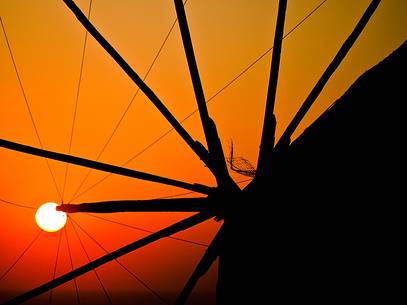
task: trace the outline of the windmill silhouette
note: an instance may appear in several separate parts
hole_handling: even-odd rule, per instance
[[[0,146],[12,150],[134,178],[179,187],[206,195],[198,198],[112,201],[62,205],[59,209],[69,213],[82,212],[96,213],[162,211],[169,212],[197,212],[196,214],[148,236],[129,244],[15,298],[4,304],[19,304],[123,255],[212,218],[224,221],[222,226],[179,295],[176,304],[185,304],[194,287],[216,259],[219,259],[217,294],[217,304],[261,304],[277,298],[301,300],[324,298],[325,294],[341,294],[345,298],[358,291],[354,286],[359,280],[372,289],[377,285],[378,276],[369,272],[369,265],[377,256],[364,257],[373,249],[373,232],[364,231],[371,219],[365,219],[365,205],[351,205],[352,202],[387,196],[394,186],[388,178],[399,159],[394,155],[390,145],[379,145],[378,133],[389,129],[396,138],[396,131],[387,126],[377,105],[384,100],[395,100],[399,93],[393,88],[401,88],[400,79],[394,77],[393,70],[405,67],[406,43],[390,59],[370,71],[296,140],[291,143],[291,136],[352,46],[379,5],[380,0],[373,0],[313,89],[277,143],[275,139],[276,122],[274,109],[287,0],[280,0],[279,3],[263,129],[255,177],[247,187],[241,190],[230,177],[215,122],[209,116],[196,62],[183,4],[181,0],[175,0],[176,11],[207,147],[192,138],[161,101],[119,54],[103,37],[71,0],[63,0],[82,24],[158,109],[181,137],[213,174],[217,182],[217,188],[189,183],[86,159],[32,147],[0,139]],[[366,123],[377,127],[369,138],[363,127]],[[370,88],[369,84],[379,82],[383,86]],[[378,160],[373,170],[370,159]],[[359,294],[367,292],[358,285]],[[347,285],[341,285],[347,275]],[[374,106],[366,105],[368,99]]]

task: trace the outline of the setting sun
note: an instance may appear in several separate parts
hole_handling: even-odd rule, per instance
[[[43,230],[49,232],[55,232],[63,228],[66,223],[67,217],[66,212],[57,211],[56,208],[59,204],[49,202],[40,206],[37,211],[35,215],[36,222],[39,227]]]

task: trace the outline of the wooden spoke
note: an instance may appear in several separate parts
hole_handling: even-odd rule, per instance
[[[182,126],[152,90],[139,76],[108,41],[104,38],[87,18],[75,3],[71,0],[62,0],[72,12],[78,20],[94,38],[116,62],[130,78],[150,100],[183,139],[190,147],[201,159],[209,168],[208,153],[202,144],[193,140],[189,134]]]
[[[19,304],[29,300],[41,294],[59,286],[71,280],[96,268],[120,257],[126,254],[148,245],[162,238],[167,237],[180,231],[185,230],[202,222],[214,216],[212,213],[199,213],[178,222],[168,227],[134,242],[107,254],[67,273],[31,290],[8,301],[3,304],[4,305]]]
[[[129,169],[117,166],[95,161],[90,160],[83,158],[37,148],[1,139],[0,140],[0,147],[28,154],[73,164],[106,172],[138,179],[164,184],[178,187],[186,189],[205,194],[209,194],[212,192],[212,188],[198,184],[191,184],[143,172]]]
[[[101,202],[97,202],[76,204],[65,204],[57,207],[57,210],[63,211],[69,213],[85,212],[94,213],[104,213],[127,212],[201,212],[215,210],[218,206],[208,198],[179,198],[175,199],[162,199],[140,200],[105,201]]]
[[[274,39],[274,44],[269,80],[268,92],[267,96],[265,113],[261,140],[256,173],[256,179],[263,179],[270,176],[272,164],[272,155],[275,139],[276,120],[274,113],[275,98],[276,94],[279,70],[280,63],[280,59],[284,29],[285,17],[287,4],[287,0],[280,0],[279,2],[277,20]]]
[[[218,185],[222,183],[224,177],[228,176],[228,173],[225,159],[218,133],[214,122],[210,117],[207,108],[206,102],[202,85],[196,61],[191,38],[183,2],[182,0],[176,0],[174,1],[184,48],[192,81],[199,112],[211,159],[214,173],[218,181]]]
[[[174,305],[182,305],[186,304],[189,296],[201,277],[204,276],[218,256],[219,254],[219,246],[223,239],[223,235],[224,227],[222,226],[208,248],[200,261],[189,279],[178,297]]]
[[[300,123],[319,95],[330,78],[336,70],[366,26],[368,22],[380,3],[381,0],[372,0],[370,4],[361,18],[350,35],[345,41],[341,47],[312,90],[286,129],[283,133],[276,146],[276,149],[290,144],[292,135]]]

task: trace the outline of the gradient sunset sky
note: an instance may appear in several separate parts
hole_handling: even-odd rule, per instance
[[[0,0],[0,14],[34,121],[44,148],[68,154],[72,129],[71,154],[87,158],[189,182],[214,186],[216,182],[207,168],[174,131],[149,148],[144,149],[172,128],[142,93],[138,94],[104,152],[100,153],[138,89],[93,38],[88,35],[74,128],[72,127],[85,33],[83,28],[61,0]],[[211,117],[216,121],[225,153],[230,151],[229,144],[233,141],[235,154],[256,164],[264,111],[271,57],[270,51],[225,90],[217,94],[221,89],[272,47],[277,7],[277,1],[259,0],[189,0],[185,6],[198,65]],[[34,238],[39,230],[34,221],[35,209],[21,208],[6,203],[11,202],[36,208],[47,201],[76,203],[120,199],[146,199],[170,196],[201,196],[197,194],[182,195],[186,190],[112,175],[101,182],[106,173],[93,171],[79,189],[88,169],[70,165],[64,189],[65,163],[49,161],[57,183],[55,187],[44,159],[10,151],[0,148],[0,276],[8,269]],[[371,1],[350,1],[328,0],[308,19],[285,39],[283,44],[276,104],[278,138]],[[92,0],[91,19],[97,28],[139,74],[144,77],[176,17],[173,0]],[[327,85],[295,135],[312,122],[364,72],[388,55],[407,39],[407,0],[383,0],[357,42]],[[206,247],[201,246],[166,239],[125,257],[120,260],[158,292],[180,291]],[[180,122],[195,110],[196,104],[178,27],[175,26],[146,81]],[[33,146],[40,147],[17,77],[3,31],[0,30],[0,138]],[[0,281],[0,303],[10,297],[10,289],[17,295],[52,278],[58,241],[60,233],[42,233],[36,242],[6,277]],[[74,219],[105,248],[110,251],[148,234],[86,215],[73,215]],[[188,213],[160,214],[128,214],[102,215],[109,219],[153,231],[186,217]],[[113,262],[98,269],[107,290],[147,293],[144,287]],[[288,2],[285,30],[286,34],[323,0],[297,0]],[[220,225],[217,221],[210,221],[176,236],[208,244]],[[75,268],[88,261],[72,225],[68,222],[66,231]],[[198,114],[194,114],[183,123],[194,139],[205,142]],[[71,269],[65,235],[63,235],[56,275],[63,274]],[[78,280],[81,291],[100,291],[102,305],[104,298],[95,276],[91,272]],[[84,243],[91,259],[105,254],[79,227],[75,227]],[[214,291],[216,272],[215,266],[198,287],[198,291]],[[68,283],[54,292],[70,291],[74,295],[74,283]],[[89,0],[75,1],[87,15]],[[232,172],[232,177],[238,182],[247,178]],[[151,304],[160,303],[151,296]]]

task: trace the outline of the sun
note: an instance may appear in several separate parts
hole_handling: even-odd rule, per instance
[[[58,204],[51,202],[47,202],[40,206],[37,211],[35,215],[36,222],[39,227],[43,230],[49,232],[55,232],[63,228],[66,223],[67,219],[66,213],[61,211],[57,211],[56,208]]]

